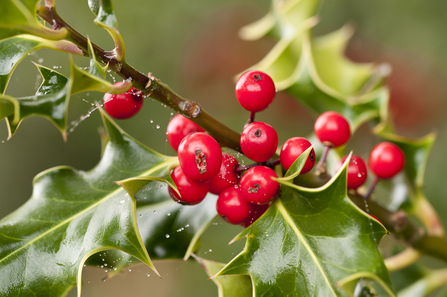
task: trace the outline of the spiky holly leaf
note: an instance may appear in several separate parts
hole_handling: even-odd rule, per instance
[[[148,176],[133,177],[116,183],[120,185],[127,191],[129,195],[137,200],[139,205],[137,209],[139,230],[143,241],[149,253],[153,259],[182,259],[187,260],[190,256],[200,245],[199,239],[216,215],[216,197],[210,193],[199,205],[186,206],[176,203],[171,199],[167,191],[167,186],[161,189],[158,182],[166,183],[176,189],[169,174],[169,168],[179,165],[177,161],[169,167],[162,166],[159,170],[154,167],[154,173]],[[112,276],[123,268],[138,262],[131,256],[118,251],[112,251],[99,255],[93,255],[87,264],[99,266],[106,264],[111,270],[108,277]]]
[[[343,51],[352,33],[352,29],[344,26],[342,29],[321,37],[311,39],[307,31],[300,32],[292,38],[288,37],[282,38],[262,61],[249,68],[264,71],[272,76],[278,89],[286,91],[317,115],[330,110],[336,111],[344,115],[350,123],[353,132],[364,122],[373,118],[387,119],[388,91],[385,87],[380,87],[383,77],[386,73],[386,67],[379,67],[375,68],[369,64],[355,64],[343,57]]]
[[[36,14],[39,0],[2,0],[0,7],[0,15],[2,16],[0,19],[0,39],[25,33],[53,40],[60,40],[65,38],[67,34],[67,30],[63,28],[59,30],[53,30],[47,27],[38,21]]]
[[[81,287],[81,275],[84,262],[90,255],[103,250],[118,249],[130,254],[153,267],[137,228],[136,219],[136,202],[119,186],[114,181],[138,175],[151,175],[163,167],[169,168],[177,162],[177,158],[169,157],[154,152],[135,140],[120,129],[105,113],[101,111],[109,139],[100,163],[90,171],[79,171],[69,167],[58,167],[39,174],[35,179],[33,194],[30,200],[20,208],[0,221],[0,296],[22,296],[34,293],[47,296],[63,296],[77,283],[79,296]]]
[[[228,276],[223,276],[212,278],[212,280],[216,285],[218,289],[218,297],[252,297],[252,285],[250,277],[246,275],[226,275]],[[197,256],[193,254],[194,257],[204,269],[208,276],[212,277],[222,269],[226,264],[208,260]]]
[[[250,274],[254,285],[254,296],[277,296],[346,296],[345,291],[337,286],[338,282],[355,273],[371,273],[377,276],[388,288],[392,287],[388,273],[377,247],[378,242],[387,233],[383,226],[355,206],[347,196],[346,187],[348,158],[339,172],[323,187],[311,189],[297,186],[288,181],[278,180],[281,184],[281,194],[262,217],[236,237],[235,240],[246,238],[246,248],[224,268],[217,275]]]
[[[438,215],[423,193],[424,181],[425,172],[433,144],[436,138],[436,133],[431,133],[426,136],[419,139],[413,139],[396,135],[392,132],[392,128],[385,123],[374,128],[374,133],[388,141],[397,145],[403,152],[405,156],[405,162],[404,173],[407,181],[395,180],[395,187],[406,188],[406,196],[403,200],[402,197],[392,197],[399,201],[394,207],[401,207],[404,202],[408,203],[405,207],[407,211],[416,215],[426,228],[429,234],[437,236],[444,236],[444,231]]]
[[[70,73],[71,79],[69,80],[61,74],[55,71],[36,64],[43,79],[42,84],[34,96],[15,98],[5,95],[0,95],[0,103],[4,110],[0,116],[5,113],[8,130],[9,138],[13,136],[21,122],[27,117],[38,115],[50,119],[61,132],[64,139],[66,139],[66,135],[67,119],[69,100],[72,94],[88,91],[92,91],[120,93],[126,90],[130,87],[130,83],[126,83],[119,86],[113,85],[100,77],[78,68],[70,58]],[[11,108],[11,101],[14,105],[14,109]]]
[[[12,73],[20,62],[30,53],[42,48],[52,49],[62,51],[69,51],[82,55],[82,51],[69,41],[53,41],[30,35],[18,35],[20,36],[11,37],[0,41],[0,94],[4,94]]]
[[[123,61],[125,52],[124,42],[122,37],[118,29],[117,20],[113,8],[111,0],[89,0],[88,3],[91,10],[96,17],[94,23],[100,27],[106,29],[109,33],[113,39],[115,43],[115,47],[114,51],[116,55],[117,61]]]
[[[272,5],[268,13],[261,19],[242,28],[239,33],[242,38],[248,40],[255,40],[265,36],[270,36],[278,38],[294,35],[298,32],[304,30],[308,21],[314,14],[320,0],[273,0]]]
[[[261,20],[240,31],[242,36],[249,39],[255,39],[267,34],[273,35],[280,40],[265,57],[266,58],[249,68],[264,71],[272,77],[278,90],[287,91],[317,115],[329,110],[337,111],[347,117],[353,132],[364,122],[373,118],[379,118],[383,121],[387,119],[388,92],[386,88],[381,87],[384,76],[388,75],[389,67],[383,65],[376,67],[371,64],[360,64],[349,61],[342,55],[347,43],[353,32],[352,28],[346,26],[339,30],[321,37],[312,38],[309,31],[317,22],[316,18],[312,16],[318,1],[308,0],[290,0],[288,1],[274,1],[271,12]]]

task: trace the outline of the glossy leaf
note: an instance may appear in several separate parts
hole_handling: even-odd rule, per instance
[[[408,212],[412,213],[417,216],[427,229],[428,233],[437,236],[444,236],[444,230],[438,215],[425,196],[423,192],[425,172],[433,144],[436,138],[435,133],[431,133],[424,137],[419,139],[412,139],[405,137],[399,136],[393,133],[391,128],[384,123],[376,127],[374,131],[377,135],[395,144],[404,152],[405,158],[405,165],[404,170],[406,182],[395,180],[395,187],[405,188],[408,199],[406,208]],[[400,198],[401,202],[395,207],[400,207],[403,201]]]
[[[307,158],[312,150],[314,148],[311,146],[303,152],[302,153],[292,164],[284,176],[284,177],[276,179],[279,181],[288,181],[292,180],[297,177],[300,173],[306,162]]]
[[[19,110],[6,118],[8,128],[9,136],[8,138],[12,137],[20,124],[26,117],[38,115],[48,118],[62,133],[65,137],[66,117],[66,107],[68,99],[67,89],[68,87],[68,81],[66,77],[55,71],[45,67],[36,64],[43,79],[44,80],[34,96],[18,98],[13,100],[19,105]],[[19,117],[18,122],[14,117]]]
[[[53,40],[60,40],[65,38],[67,34],[67,30],[63,28],[59,30],[53,30],[48,28],[38,21],[36,16],[37,6],[40,1],[38,0],[2,0],[0,7],[0,15],[2,16],[0,19],[0,39],[25,33]]]
[[[61,132],[64,139],[66,140],[66,131],[69,100],[72,94],[89,91],[93,91],[117,93],[121,93],[129,89],[131,84],[126,82],[118,86],[113,85],[104,79],[86,71],[78,68],[70,57],[70,80],[57,72],[42,66],[37,65],[44,81],[34,96],[15,98],[4,95],[0,95],[0,99],[5,109],[3,112],[6,116],[9,138],[13,136],[22,120],[29,116],[39,115],[48,118]],[[14,113],[10,113],[11,107],[7,100],[17,105]]]
[[[388,287],[392,287],[390,279],[382,258],[377,248],[377,244],[386,233],[383,226],[355,206],[347,196],[346,187],[348,158],[339,172],[323,187],[312,189],[297,186],[287,181],[281,181],[281,194],[262,217],[236,237],[234,240],[247,238],[245,249],[224,268],[217,275],[242,274],[250,274],[254,285],[254,296],[264,296],[266,291],[271,296],[346,296],[345,292],[335,284],[355,273],[366,272],[374,274]]]
[[[182,259],[187,260],[191,254],[200,246],[200,238],[202,234],[216,216],[216,197],[210,194],[200,204],[192,206],[185,206],[174,202],[169,196],[167,192],[167,187],[161,187],[156,183],[152,183],[144,187],[136,194],[137,206],[137,219],[138,225],[142,239],[150,255],[153,260],[172,259]],[[111,269],[108,278],[119,272],[122,268],[140,262],[129,255],[119,251],[109,251],[106,253],[102,252],[91,257],[87,263],[96,266],[106,265]]]
[[[89,0],[88,3],[91,10],[96,16],[94,21],[96,25],[107,30],[114,40],[115,46],[114,52],[118,61],[123,61],[125,52],[124,42],[122,37],[118,29],[117,21],[116,16],[114,12],[111,0]]]
[[[20,62],[30,53],[42,48],[47,48],[55,50],[75,52],[82,55],[82,51],[81,51],[71,43],[67,41],[52,41],[29,35],[20,35],[14,37],[8,38],[0,41],[0,94],[4,94],[12,73]]]
[[[250,277],[246,275],[226,275],[212,278],[212,280],[216,285],[218,289],[218,297],[252,297],[252,285]],[[208,276],[212,277],[222,269],[225,265],[225,264],[209,260],[193,255],[194,257],[204,269]]]
[[[27,295],[33,292],[48,296],[63,296],[77,283],[79,296],[81,287],[81,275],[84,262],[92,254],[103,250],[118,249],[130,254],[152,267],[153,267],[137,228],[136,219],[136,201],[121,188],[113,182],[131,176],[152,174],[162,167],[170,167],[177,159],[159,154],[147,148],[122,131],[105,113],[101,111],[109,138],[104,154],[99,164],[89,172],[79,171],[69,167],[57,167],[42,173],[35,178],[32,198],[19,209],[3,219],[0,224],[0,295],[9,296]]]

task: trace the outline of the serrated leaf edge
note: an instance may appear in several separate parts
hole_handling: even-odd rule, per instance
[[[352,274],[349,276],[341,280],[336,283],[336,286],[343,289],[343,286],[348,283],[357,279],[364,278],[369,278],[374,280],[378,282],[387,292],[391,297],[397,297],[391,289],[385,284],[381,278],[370,272],[367,271],[363,272],[359,272]]]

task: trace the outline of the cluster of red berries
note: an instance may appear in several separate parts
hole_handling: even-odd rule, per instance
[[[167,140],[178,155],[180,165],[170,172],[178,191],[169,188],[169,194],[174,201],[187,205],[199,204],[209,192],[219,196],[216,205],[217,211],[221,218],[232,224],[250,225],[266,211],[270,203],[277,195],[280,188],[279,183],[275,180],[278,176],[273,169],[279,163],[287,171],[298,157],[312,145],[307,139],[300,137],[289,138],[281,147],[279,159],[273,160],[278,147],[278,135],[274,128],[266,123],[254,121],[255,113],[266,109],[272,102],[276,93],[274,82],[267,74],[259,71],[248,71],[241,76],[236,85],[236,97],[242,107],[251,112],[249,122],[241,134],[240,143],[241,149],[245,156],[257,163],[245,166],[239,165],[238,160],[230,154],[221,151],[221,147],[213,137],[205,133],[204,129],[180,114],[173,117],[167,126]],[[325,147],[323,154],[316,169],[324,172],[327,155],[330,149],[342,146],[350,139],[351,134],[349,122],[339,113],[329,111],[320,115],[315,122],[314,131],[317,137]],[[388,142],[382,142],[372,149],[369,159],[369,167],[376,177],[372,184],[373,188],[379,178],[391,178],[403,168],[405,160],[403,152],[395,145]],[[128,92],[118,95],[105,94],[104,99],[105,110],[113,117],[121,119],[131,117],[139,111],[143,101],[140,92],[132,87]],[[347,188],[355,190],[364,184],[367,178],[367,169],[364,161],[359,156],[353,155],[348,166],[348,175]],[[305,174],[313,169],[316,159],[313,148],[299,174]],[[340,159],[339,169],[348,156]]]

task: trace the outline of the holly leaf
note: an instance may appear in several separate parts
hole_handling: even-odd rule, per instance
[[[138,175],[150,175],[157,170],[153,168],[170,167],[177,162],[177,158],[169,157],[156,153],[135,140],[124,132],[101,110],[109,140],[100,163],[93,170],[85,172],[68,167],[57,167],[41,173],[35,178],[32,198],[20,208],[0,221],[0,295],[16,295],[37,294],[49,296],[63,296],[77,283],[79,297],[81,290],[81,275],[84,262],[89,256],[102,250],[119,249],[137,258],[154,269],[137,228],[136,219],[136,201],[113,181],[119,180]]]
[[[400,179],[395,179],[395,183],[394,187],[400,187],[404,186],[406,190],[406,198],[399,197],[397,202],[394,202],[394,208],[405,207],[408,212],[413,214],[423,223],[429,234],[436,236],[444,236],[444,230],[438,215],[429,202],[423,192],[425,172],[431,151],[436,137],[436,133],[431,133],[419,139],[413,139],[397,135],[392,132],[392,128],[385,123],[374,128],[374,133],[384,139],[397,145],[403,152],[405,156],[405,164],[404,171],[405,180]]]
[[[289,0],[285,1],[279,0],[273,0],[272,5],[268,13],[261,19],[251,24],[245,26],[240,30],[239,35],[246,40],[255,40],[265,36],[269,36],[279,38],[293,35],[307,26],[306,24],[314,14],[319,2],[318,0]]]
[[[62,51],[67,51],[74,52],[83,55],[82,51],[69,41],[53,41],[30,35],[20,35],[14,37],[8,38],[0,41],[0,94],[4,94],[12,74],[19,63],[30,53],[42,48],[45,48]]]
[[[229,276],[231,275],[216,277],[212,277],[222,269],[225,265],[225,264],[205,259],[192,254],[196,260],[203,268],[207,274],[212,280],[218,288],[218,297],[252,297],[252,286],[250,277],[246,275],[239,275]]]
[[[63,134],[65,137],[66,115],[66,105],[68,100],[67,87],[68,79],[59,73],[48,68],[35,64],[44,80],[34,96],[13,99],[19,106],[18,110],[6,118],[9,135],[8,139],[12,137],[20,124],[26,117],[38,115],[48,118]],[[5,96],[0,95],[0,98],[5,98]]]
[[[59,30],[53,30],[47,27],[38,21],[36,14],[39,0],[2,0],[2,4],[0,7],[0,15],[2,16],[0,19],[0,39],[25,33],[53,40],[60,40],[65,38],[67,34],[67,30],[64,27]]]
[[[123,61],[125,52],[124,42],[122,37],[118,29],[117,21],[115,13],[112,4],[111,0],[89,0],[88,3],[91,10],[96,17],[94,21],[95,24],[100,27],[106,29],[113,39],[115,44],[114,52],[118,61]]]
[[[337,283],[337,286],[343,289],[347,292],[349,296],[365,296],[365,297],[369,296],[373,297],[376,296],[383,296],[396,297],[393,291],[376,275],[372,273],[368,272],[359,272],[349,276],[342,280]]]
[[[104,66],[103,66],[97,61],[96,56],[94,52],[92,44],[89,38],[88,39],[88,50],[90,59],[90,63],[89,72],[95,76],[105,78],[108,65]]]
[[[53,70],[36,64],[43,79],[43,83],[37,91],[35,95],[26,97],[16,98],[5,95],[0,95],[0,102],[5,109],[0,115],[5,114],[9,134],[8,139],[14,135],[20,124],[26,117],[39,115],[49,119],[61,132],[65,141],[67,134],[66,128],[67,126],[67,118],[69,101],[72,94],[88,91],[94,91],[116,93],[121,93],[130,88],[131,84],[126,82],[118,86],[113,85],[101,78],[84,70],[78,68],[70,57],[70,75],[71,79],[69,80],[61,74]],[[12,109],[11,104],[12,102],[15,108]]]
[[[289,93],[317,116],[326,111],[332,110],[344,115],[349,122],[353,133],[365,121],[376,118],[386,121],[388,117],[387,111],[389,96],[388,88],[382,87],[383,79],[389,72],[389,68],[385,65],[374,66],[370,64],[364,64],[354,63],[346,59],[343,55],[346,45],[353,33],[352,27],[346,26],[332,33],[316,38],[310,38],[309,29],[316,23],[312,18],[300,25],[300,30],[295,30],[293,34],[284,35],[262,61],[249,68],[263,71],[269,74],[275,82],[276,88]]]
[[[270,296],[346,296],[346,292],[336,284],[342,280],[356,273],[367,272],[375,275],[389,288],[393,288],[377,244],[387,232],[382,225],[357,208],[348,198],[346,190],[348,157],[341,169],[324,187],[310,189],[294,185],[288,181],[281,180],[281,193],[278,198],[261,218],[237,236],[234,240],[246,238],[246,245],[243,251],[224,267],[217,275],[248,274],[252,277],[254,288],[254,296],[264,296],[266,291]]]

